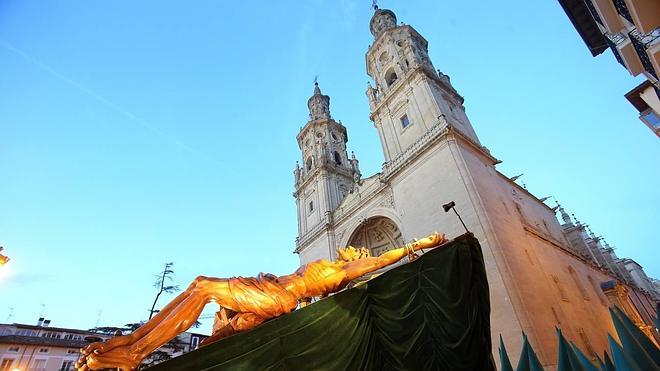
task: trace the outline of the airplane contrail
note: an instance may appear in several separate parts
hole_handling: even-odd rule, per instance
[[[0,45],[12,52],[18,55],[28,62],[42,70],[47,72],[54,77],[75,88],[108,107],[116,111],[129,119],[134,123],[150,131],[170,143],[191,153],[198,155],[214,162],[217,162],[210,158],[198,150],[189,146],[178,139],[162,131],[145,120],[137,116],[119,105],[95,92],[89,88],[69,77],[60,73],[48,65],[13,45],[5,40],[0,39]]]

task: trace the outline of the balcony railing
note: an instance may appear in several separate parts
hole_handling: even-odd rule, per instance
[[[614,5],[616,9],[619,14],[620,15],[627,20],[632,24],[634,24],[634,23],[630,14],[628,10],[624,0],[613,0]]]
[[[618,45],[622,43],[627,39],[625,35],[619,32],[613,34],[605,33],[605,35],[610,41],[616,45]]]
[[[606,38],[606,40],[617,61],[625,68],[627,69],[627,67],[624,62],[620,54],[619,53],[615,43],[609,38]]]
[[[642,65],[645,70],[657,80],[658,76],[651,62],[646,49],[646,45],[642,41],[641,34],[638,30],[634,30],[629,33],[630,39],[638,55]]]
[[[660,27],[654,28],[654,30],[647,34],[642,33],[637,30],[630,31],[630,34],[636,38],[639,42],[643,44],[644,48],[647,49],[653,46],[660,37]]]
[[[586,5],[590,12],[593,18],[602,26],[604,26],[603,22],[598,13],[591,0],[585,0]]]

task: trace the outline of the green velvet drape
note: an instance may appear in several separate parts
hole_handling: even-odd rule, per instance
[[[349,289],[296,311],[263,324],[254,330],[232,336],[151,368],[150,370],[425,370],[495,370],[492,358],[489,315],[490,309],[488,287],[481,249],[477,240],[469,235],[464,235],[441,247],[428,252],[415,261],[395,268],[361,286]]]

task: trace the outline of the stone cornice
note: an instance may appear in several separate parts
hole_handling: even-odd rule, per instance
[[[606,269],[595,264],[590,260],[583,257],[574,252],[569,248],[560,243],[553,238],[549,238],[543,235],[545,234],[539,232],[534,228],[528,225],[524,225],[523,229],[538,238],[548,243],[563,253],[568,255],[582,262],[586,265],[593,269],[598,271],[607,276],[618,281],[620,280],[616,275]]]
[[[438,82],[441,86],[444,85],[437,76],[434,76],[433,73],[426,68],[420,66],[409,70],[399,79],[392,85],[387,93],[381,93],[377,103],[371,112],[369,118],[373,121],[376,114],[395,97],[400,96],[398,93],[405,86],[411,89],[410,81],[414,80],[419,75],[423,75]]]
[[[352,215],[358,210],[371,201],[385,189],[387,185],[383,183],[380,180],[372,184],[374,184],[373,188],[369,188],[362,190],[359,194],[359,199],[351,205],[344,205],[348,207],[344,208],[343,202],[333,213],[333,219],[336,225],[337,224],[342,222]],[[381,173],[377,173],[371,176],[380,178]]]
[[[314,226],[303,238],[297,237],[295,241],[296,247],[293,253],[299,253],[305,249],[308,243],[316,239],[323,232],[333,228],[327,216],[324,216],[317,225]]]
[[[434,125],[416,141],[397,156],[383,165],[383,171],[381,177],[382,181],[387,182],[396,174],[430,148],[432,144],[449,135],[461,140],[465,144],[479,154],[487,158],[493,165],[501,162],[495,158],[483,147],[453,127],[442,114],[437,123]]]
[[[348,140],[347,131],[344,125],[338,122],[331,118],[329,119],[325,119],[311,120],[306,123],[301,129],[296,138],[300,148],[302,149],[302,142],[301,144],[302,139],[305,135],[312,127],[316,127],[321,126],[324,124],[337,127],[338,129],[342,131],[345,137],[346,141]]]
[[[304,180],[300,183],[294,185],[295,189],[293,194],[295,198],[298,195],[300,190],[306,187],[306,185],[310,183],[311,179],[315,179],[317,174],[321,172],[322,171],[322,167],[315,167],[314,169],[309,172],[304,176]]]
[[[554,209],[543,202],[537,197],[526,189],[515,182],[505,175],[500,172],[496,170],[496,173],[503,178],[511,185],[518,190],[521,191],[526,194],[530,197],[537,201],[544,206],[554,214],[556,214],[556,211]]]
[[[450,135],[460,140],[479,153],[487,158],[494,164],[500,162],[493,157],[482,147],[468,137],[456,130],[445,120],[444,116],[440,116],[438,122],[401,154],[391,161],[387,162],[383,165],[383,171],[371,177],[378,177],[379,182],[374,182],[373,188],[366,188],[361,191],[359,200],[351,205],[342,205],[346,202],[342,202],[336,210],[325,217],[310,231],[303,238],[297,237],[295,253],[304,250],[307,244],[315,239],[324,231],[333,229],[336,224],[341,222],[354,214],[354,213],[376,197],[384,189],[388,186],[389,180],[403,169],[403,168],[429,149],[433,144],[441,139]],[[299,190],[305,186],[309,179],[307,179],[296,189]],[[316,174],[313,171],[310,175]],[[310,178],[315,178],[315,176],[310,176]],[[349,206],[345,210],[344,206]]]
[[[321,221],[302,237],[296,238],[296,248],[294,252],[298,253],[304,250],[308,244],[320,236],[323,232],[334,229],[335,226],[354,214],[358,210],[373,199],[384,190],[387,186],[379,181],[371,183],[375,186],[372,188],[366,188],[359,193],[360,197],[358,200],[350,205],[342,205],[347,202],[347,198],[339,205],[335,211],[323,217]],[[379,177],[381,173],[378,173],[369,178]],[[344,206],[348,206],[345,210]]]
[[[294,191],[293,196],[296,197],[301,189],[305,188],[308,184],[312,182],[312,179],[317,179],[318,176],[326,176],[329,174],[335,174],[347,178],[351,180],[353,179],[351,170],[347,168],[340,166],[335,165],[331,162],[326,163],[328,164],[323,164],[316,167],[302,177],[303,181],[299,183],[294,185]]]
[[[380,44],[384,43],[387,35],[389,36],[396,31],[404,30],[408,30],[411,34],[418,38],[422,41],[425,48],[428,48],[428,41],[415,29],[409,25],[405,24],[390,29],[382,32],[368,48],[365,58],[367,65],[368,70],[369,66],[368,60],[371,55],[373,50],[380,48]],[[371,71],[367,70],[367,74]]]

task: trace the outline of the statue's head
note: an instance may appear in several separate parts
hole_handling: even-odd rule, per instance
[[[337,262],[349,262],[360,259],[365,258],[370,256],[369,250],[366,247],[356,248],[352,246],[348,246],[347,248],[341,248],[337,249],[338,255]]]

